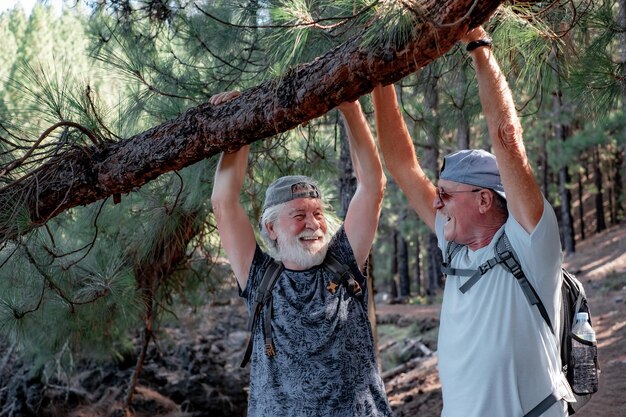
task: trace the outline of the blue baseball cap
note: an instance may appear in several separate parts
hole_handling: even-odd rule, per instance
[[[462,150],[446,155],[441,169],[439,178],[460,183],[491,189],[504,198],[506,198],[495,156],[489,152],[479,149]]]
[[[317,184],[313,179],[305,176],[283,176],[271,183],[265,194],[265,199],[263,209],[293,200],[299,198],[314,198],[321,199],[321,193]]]

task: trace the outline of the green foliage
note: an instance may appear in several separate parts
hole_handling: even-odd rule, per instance
[[[416,23],[432,19],[417,1],[323,0],[262,0],[243,2],[232,0],[165,1],[99,1],[90,9],[65,9],[60,17],[39,4],[29,17],[16,10],[0,14],[0,168],[27,154],[43,130],[62,120],[78,123],[92,133],[97,143],[124,139],[176,116],[223,90],[249,88],[324,54],[355,34],[362,35],[362,47],[398,48],[420,34],[415,31]],[[58,366],[71,368],[77,354],[122,355],[137,327],[142,326],[149,296],[155,296],[156,321],[164,318],[170,302],[198,305],[231,273],[215,261],[222,255],[209,203],[215,159],[161,177],[113,203],[109,200],[67,211],[31,233],[0,248],[0,332],[16,339],[48,375]],[[614,3],[578,1],[545,3],[519,2],[501,7],[488,27],[495,41],[493,49],[513,89],[525,131],[525,145],[535,167],[548,178],[562,166],[577,168],[589,150],[620,144],[623,127],[623,60],[616,59],[624,46],[615,27]],[[488,146],[473,68],[465,50],[460,47],[397,84],[401,105],[419,157],[434,156],[428,175],[435,181],[442,156],[458,148],[456,137],[461,116],[470,123],[470,147]],[[276,137],[254,143],[242,200],[252,222],[257,223],[265,189],[276,176],[300,173],[318,178],[330,203],[337,208],[340,145],[339,118],[335,110],[325,116]],[[429,231],[408,208],[402,191],[389,185],[373,254],[378,288],[389,283],[393,231],[398,231],[408,240],[411,277],[417,261],[416,246],[420,243],[422,271],[427,271],[426,243]],[[17,181],[54,156],[78,146],[98,146],[81,131],[64,126],[42,139],[38,152],[0,179],[1,186]],[[30,221],[20,208],[25,196],[15,196],[0,211],[1,223],[25,229]],[[567,125],[570,134],[565,142],[553,138],[556,124]],[[552,112],[556,96],[562,97],[563,108],[558,118]],[[371,102],[365,97],[361,104],[372,121]],[[559,187],[550,179],[547,192],[554,195]]]

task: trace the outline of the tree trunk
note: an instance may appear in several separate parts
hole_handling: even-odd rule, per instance
[[[575,245],[573,223],[571,212],[571,194],[568,188],[569,179],[570,179],[567,165],[563,165],[559,171],[559,186],[561,217],[561,229],[563,248],[566,254],[570,254],[575,252]],[[563,125],[562,121],[563,110],[560,65],[559,58],[557,54],[557,49],[553,48],[550,58],[555,79],[555,90],[553,94],[553,114],[555,139],[563,143],[566,142],[568,134],[567,126]]]
[[[438,178],[439,170],[438,168],[440,127],[438,114],[439,102],[439,97],[437,84],[438,78],[430,73],[424,85],[424,104],[428,114],[424,130],[426,133],[427,144],[424,152],[423,163],[424,168],[432,173],[434,178]],[[435,234],[431,232],[429,238],[427,247],[429,262],[429,295],[434,295],[439,287],[443,287],[441,269],[442,255],[437,243],[437,239]]]
[[[626,76],[626,47],[626,0],[618,0],[618,38],[620,53],[620,66],[622,73],[620,75],[622,80],[624,80]],[[626,172],[620,172],[624,165],[620,166],[620,167],[619,177],[616,180],[616,199],[619,203],[618,215],[618,219],[621,220],[624,214],[624,209],[622,204],[623,196],[623,189],[621,179],[626,177]],[[621,146],[618,146],[616,153],[625,152],[626,150],[626,125],[622,130],[622,142]],[[622,82],[622,97],[621,104],[623,113],[626,114],[626,84]],[[623,157],[622,155],[618,161],[623,161]]]
[[[393,249],[391,260],[391,266],[390,295],[393,300],[397,299],[399,294],[398,293],[397,277],[398,273],[398,237],[399,233],[397,229],[394,228],[392,233]]]
[[[613,184],[614,186],[614,194],[615,216],[615,220],[614,224],[619,224],[624,217],[624,207],[622,202],[624,197],[623,192],[623,182],[622,171],[624,164],[624,160],[623,147],[617,146],[615,150],[614,156],[615,164],[615,172]],[[626,131],[624,132],[625,136],[626,136]]]
[[[349,146],[349,141],[345,127],[342,121],[338,119],[340,138],[340,146],[339,169],[342,174],[338,180],[338,184],[340,204],[337,214],[341,219],[345,219],[350,202],[356,190],[356,178],[354,174],[351,156]]]
[[[579,173],[578,178],[578,194],[579,208],[578,206],[579,221],[580,239],[583,240],[586,238],[585,229],[584,206],[583,183],[582,173]]]
[[[131,376],[127,390],[123,409],[130,410],[135,389],[142,371],[149,344],[153,337],[153,325],[158,307],[158,294],[165,280],[172,275],[175,269],[187,256],[186,250],[189,243],[201,230],[202,223],[196,220],[198,213],[185,213],[180,217],[177,229],[172,232],[164,234],[155,247],[154,255],[135,266],[135,274],[138,289],[142,292],[144,303],[144,326],[135,368]]]
[[[397,233],[398,247],[398,263],[399,275],[400,297],[404,298],[411,296],[410,285],[409,269],[408,265],[409,261],[408,257],[407,242],[405,238],[402,233]]]
[[[595,201],[596,221],[596,234],[606,229],[605,216],[604,212],[603,199],[603,187],[602,174],[600,166],[600,161],[599,148],[597,145],[593,150],[593,159],[594,179],[594,183],[596,187]]]
[[[415,264],[416,290],[416,294],[419,296],[423,295],[422,281],[421,260],[421,249],[419,233],[415,233],[415,244],[416,242],[415,249]]]
[[[216,107],[206,103],[189,109],[176,118],[126,140],[74,149],[49,161],[27,177],[1,189],[0,205],[6,213],[17,213],[0,225],[2,240],[22,234],[70,208],[91,203],[109,196],[128,193],[167,172],[177,170],[224,151],[233,151],[245,145],[291,129],[307,121],[322,115],[345,100],[353,100],[371,91],[375,85],[393,83],[446,53],[467,30],[484,22],[499,5],[502,0],[441,0],[428,2],[427,7],[420,9],[419,23],[414,32],[415,36],[404,44],[364,46],[362,33],[311,62],[294,68],[277,78],[245,91],[240,97]]]
[[[443,275],[441,269],[443,258],[441,251],[438,246],[437,238],[435,234],[431,232],[429,235],[429,239],[428,243],[429,247],[429,283],[428,294],[432,299],[439,288],[443,288],[444,283],[443,280]]]
[[[465,149],[469,149],[470,145],[470,126],[464,112],[465,108],[465,97],[467,93],[467,78],[463,66],[460,66],[456,78],[456,105],[458,106],[457,119],[457,124],[456,141],[458,150]]]

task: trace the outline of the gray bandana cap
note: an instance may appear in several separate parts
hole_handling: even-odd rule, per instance
[[[450,154],[444,157],[444,162],[440,174],[440,179],[443,179],[456,182],[490,189],[496,192],[503,197],[506,198],[495,156],[487,151],[477,149],[472,150],[461,150]]]
[[[315,181],[309,177],[303,176],[285,176],[279,178],[272,183],[266,191],[263,209],[293,200],[299,198],[316,198],[321,199],[321,193]]]

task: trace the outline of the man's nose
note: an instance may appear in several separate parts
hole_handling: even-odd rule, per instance
[[[440,209],[445,206],[442,200],[439,196],[440,195],[436,195],[433,200],[432,206],[436,209]]]
[[[310,214],[306,216],[306,227],[311,229],[313,230],[317,230],[320,226],[320,222],[314,215]]]

